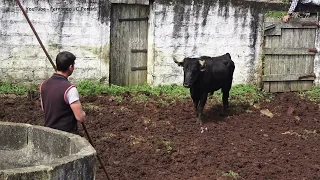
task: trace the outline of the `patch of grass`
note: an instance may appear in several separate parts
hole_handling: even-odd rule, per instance
[[[298,95],[303,98],[306,98],[312,101],[320,101],[320,87],[313,87],[311,90],[302,92],[299,92]]]
[[[184,98],[189,96],[189,91],[188,89],[181,86],[175,85],[177,84],[169,85],[160,85],[156,87],[151,87],[150,85],[146,84],[141,85],[137,86],[125,87],[114,85],[109,85],[98,82],[97,82],[85,80],[78,83],[77,86],[79,93],[84,95],[93,94],[101,94],[106,93],[104,94],[119,95],[128,92],[132,93],[134,95],[138,93],[144,92],[144,94],[148,96],[151,95],[162,95],[170,97],[175,97],[179,98],[180,97]]]
[[[158,105],[162,106],[166,106],[175,103],[179,99],[190,99],[190,94],[189,89],[177,84],[167,85],[160,85],[155,87],[145,84],[139,86],[125,87],[114,85],[110,85],[102,83],[95,81],[84,80],[76,84],[79,92],[81,95],[102,94],[107,94],[112,95],[115,101],[122,102],[123,100],[122,94],[129,94],[133,97],[132,101],[147,103],[150,96],[160,97],[157,100]],[[230,101],[237,103],[250,103],[257,102],[261,100],[265,100],[271,97],[270,94],[264,92],[259,89],[256,85],[251,84],[243,85],[245,84],[240,84],[232,87],[230,91]],[[9,93],[14,94],[26,94],[31,92],[29,91],[39,91],[39,86],[30,86],[8,83],[0,82],[0,93],[7,94]],[[315,88],[309,92],[305,92],[305,94],[312,99],[320,99],[320,88]],[[214,94],[213,99],[221,102],[222,92],[217,90]]]
[[[117,96],[113,96],[113,97],[116,101],[120,103],[123,102],[124,99],[123,98],[121,95],[115,95]]]
[[[230,178],[237,179],[239,177],[238,173],[237,173],[233,171],[229,170],[228,172],[224,172],[223,175],[223,176],[228,177],[232,177]]]
[[[141,103],[147,103],[149,98],[148,97],[147,95],[143,94],[139,94],[135,96],[132,98],[133,103],[134,102]]]
[[[37,91],[37,86],[35,85],[24,85],[11,83],[5,82],[0,82],[0,93],[3,94],[12,94],[21,95],[36,91]]]
[[[267,93],[259,88],[259,87],[253,84],[239,84],[232,87],[229,94],[229,98],[230,102],[235,103],[250,104],[258,102],[264,100],[272,99],[273,97],[274,96],[270,93]],[[216,91],[213,96],[213,101],[216,101],[221,102],[222,100],[222,92],[220,91]]]
[[[288,13],[284,11],[270,11],[266,13],[265,16],[266,17],[277,18],[281,18]]]

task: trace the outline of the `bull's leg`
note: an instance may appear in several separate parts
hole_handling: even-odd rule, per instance
[[[227,91],[223,91],[222,99],[223,101],[223,109],[227,109],[229,106],[228,97],[229,99],[229,90],[225,90]]]
[[[222,94],[223,107],[222,114],[225,115],[227,108],[228,110],[229,104],[228,100],[229,98],[229,92],[231,88],[231,84],[226,87],[227,88],[222,88],[222,90],[223,96]]]
[[[207,101],[208,93],[202,93],[200,99],[200,101],[197,113],[198,115],[198,119],[201,125],[202,125],[203,121],[202,117],[203,113],[203,110],[205,105]]]
[[[194,106],[194,111],[196,116],[198,116],[198,107],[199,101],[200,99],[198,94],[196,94],[193,88],[190,88],[190,92],[191,96]]]

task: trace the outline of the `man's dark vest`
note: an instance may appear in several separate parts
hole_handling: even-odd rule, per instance
[[[77,121],[69,104],[67,101],[66,94],[69,89],[74,86],[69,82],[67,78],[61,75],[57,74],[53,74],[53,76],[42,83],[40,87],[40,90],[45,118],[45,122],[44,126],[73,133],[77,133]]]

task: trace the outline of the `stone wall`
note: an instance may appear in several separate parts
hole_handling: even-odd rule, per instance
[[[80,80],[81,79],[97,79],[108,76],[108,71],[109,23],[103,13],[110,14],[101,8],[104,7],[98,2],[91,1],[90,3],[82,0],[76,1],[67,1],[41,0],[37,1],[27,0],[22,3],[31,21],[39,36],[54,62],[58,52],[63,51],[71,51],[77,56],[76,65],[77,70],[73,74],[70,79]],[[49,61],[46,57],[30,27],[15,1],[13,0],[0,0],[0,59],[1,63],[0,68],[0,79],[15,82],[34,82],[38,83],[51,75],[54,71]]]
[[[155,4],[153,9],[155,15],[154,19],[155,23],[154,32],[154,84],[172,83],[181,83],[183,79],[183,73],[182,68],[178,67],[173,61],[171,56],[174,55],[179,58],[188,57],[195,57],[203,55],[212,56],[218,56],[229,52],[236,65],[234,80],[235,83],[246,83],[252,81],[257,77],[258,63],[258,54],[261,42],[260,39],[259,23],[262,17],[257,13],[253,13],[251,9],[246,9],[235,7],[230,4],[212,4],[202,5],[192,3],[192,4],[183,6],[179,4],[171,5]]]
[[[199,56],[203,55],[214,56],[230,53],[236,65],[234,80],[234,84],[253,82],[258,82],[261,74],[261,64],[260,55],[262,44],[261,32],[264,12],[271,10],[288,10],[288,5],[272,3],[236,0],[155,0],[151,1],[143,0],[112,0],[108,1],[96,0],[73,0],[69,1],[41,0],[24,0],[22,3],[28,14],[44,45],[54,61],[57,53],[65,50],[73,52],[77,56],[76,69],[70,80],[74,82],[86,79],[103,80],[108,83],[109,71],[110,17],[112,3],[124,3],[149,5],[150,9],[148,37],[148,83],[153,85],[177,83],[181,85],[183,78],[182,69],[175,64],[172,59],[173,55],[179,58]],[[14,0],[0,0],[0,78],[5,81],[38,83],[53,74],[53,68],[46,57],[32,31]],[[316,65],[316,73],[320,69]]]

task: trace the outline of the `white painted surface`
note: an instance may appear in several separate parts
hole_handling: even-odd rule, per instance
[[[229,17],[218,16],[218,12],[224,7],[211,7],[206,18],[202,17],[204,7],[201,7],[199,11],[200,16],[196,16],[196,10],[194,10],[192,5],[186,6],[184,11],[190,11],[190,17],[185,17],[181,24],[180,30],[176,32],[175,38],[172,38],[174,30],[175,23],[173,6],[164,7],[163,5],[155,5],[154,10],[155,17],[154,20],[155,27],[154,28],[154,64],[153,81],[155,85],[175,83],[182,84],[183,78],[183,70],[174,63],[172,59],[172,54],[179,58],[190,57],[198,57],[203,55],[212,56],[218,56],[226,53],[230,53],[233,61],[235,62],[236,68],[234,74],[234,84],[245,83],[257,80],[258,60],[256,53],[260,46],[260,41],[258,38],[255,47],[250,36],[252,32],[250,26],[252,16],[250,11],[239,17],[239,11],[236,12],[234,7],[229,6]],[[206,25],[202,27],[202,22],[206,20]],[[256,37],[260,38],[259,33]],[[222,10],[221,14],[225,14]],[[259,18],[254,21],[259,21]],[[165,8],[166,13],[163,12]]]
[[[217,56],[229,52],[236,66],[234,77],[234,84],[256,82],[259,77],[261,38],[261,25],[252,28],[252,22],[262,22],[262,14],[256,16],[246,7],[235,7],[231,4],[224,7],[219,7],[219,3],[208,7],[204,5],[198,6],[193,4],[189,5],[160,4],[156,1],[150,8],[148,38],[148,83],[153,85],[177,83],[182,85],[183,77],[183,70],[174,63],[172,57],[174,55],[179,58],[200,56],[204,55]],[[44,0],[35,1],[31,0],[25,0],[22,5],[28,10],[28,14],[44,45],[54,61],[58,51],[69,51],[77,55],[76,69],[70,80],[74,82],[86,79],[98,80],[106,76],[105,81],[109,82],[109,63],[110,25],[109,16],[103,23],[99,17],[98,4],[94,2],[90,4],[78,0],[50,3]],[[41,48],[32,31],[18,7],[14,2],[10,5],[4,2],[9,0],[0,0],[0,77],[2,81],[39,83],[53,73],[52,67]],[[315,63],[315,73],[320,74],[318,56]],[[115,0],[112,2],[127,2],[127,0]],[[65,14],[60,8],[69,8]],[[139,0],[143,4],[148,2],[144,0]],[[315,82],[319,85],[319,78]]]
[[[89,5],[85,3],[81,3],[74,1],[65,4],[57,3],[48,4],[47,1],[41,1],[37,4],[30,0],[24,1],[23,5],[26,10],[29,17],[41,40],[54,62],[56,56],[59,51],[70,51],[76,55],[76,69],[70,80],[78,81],[82,79],[99,79],[102,77],[108,77],[108,60],[101,58],[102,50],[108,51],[108,47],[109,32],[108,34],[109,24],[103,24],[98,19],[98,12],[96,3]],[[38,83],[47,78],[54,72],[50,63],[22,13],[17,4],[10,5],[8,4],[0,4],[0,42],[0,59],[1,63],[0,67],[1,73],[0,78],[5,81]],[[58,9],[59,8],[71,8],[69,9]],[[90,6],[90,11],[87,10]]]

